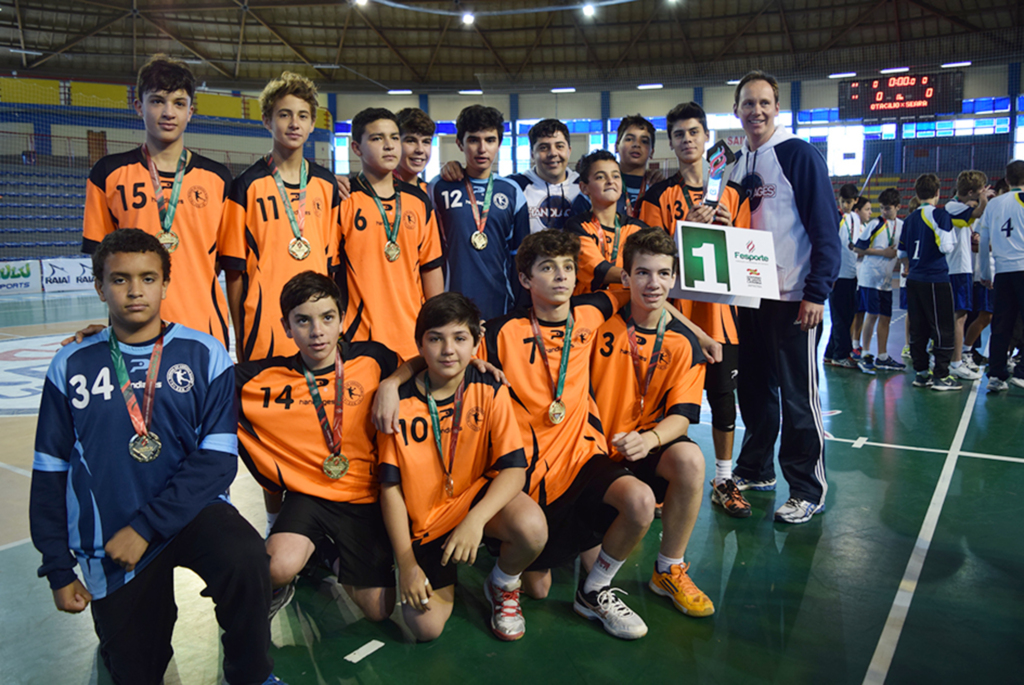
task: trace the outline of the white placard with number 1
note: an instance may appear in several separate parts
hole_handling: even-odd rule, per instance
[[[698,301],[713,302],[746,307],[758,307],[761,299],[779,299],[778,285],[773,238],[769,232],[679,221],[676,225],[676,240],[680,261],[680,270],[677,282],[671,293],[672,297]]]

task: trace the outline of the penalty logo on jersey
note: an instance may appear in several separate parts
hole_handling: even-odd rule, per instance
[[[192,369],[186,364],[183,363],[174,365],[168,370],[166,378],[168,383],[173,390],[179,393],[185,393],[191,390],[194,385],[195,378]]]

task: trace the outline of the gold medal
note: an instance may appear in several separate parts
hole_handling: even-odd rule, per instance
[[[554,400],[549,406],[548,414],[549,418],[553,424],[560,424],[564,419],[566,415],[566,405],[560,400]]]
[[[445,487],[446,494],[450,498],[454,498],[454,481],[449,473],[446,478]]]
[[[129,443],[129,452],[133,459],[141,463],[148,463],[153,461],[159,456],[161,449],[161,442],[156,434],[151,431],[144,435],[135,435]]]
[[[345,475],[349,468],[349,460],[345,455],[339,454],[327,457],[324,461],[322,467],[323,471],[330,479],[335,480],[339,479]]]
[[[307,239],[303,237],[298,237],[291,240],[288,246],[288,252],[293,258],[300,261],[305,259],[311,254],[311,246]]]
[[[385,256],[389,262],[394,262],[399,258],[401,251],[399,245],[393,241],[388,241],[385,246],[384,251]]]
[[[161,232],[157,237],[160,243],[169,253],[173,253],[179,245],[180,239],[172,230],[167,230]]]
[[[470,242],[476,250],[481,251],[487,247],[488,243],[488,239],[486,233],[479,231],[477,231],[472,234]]]

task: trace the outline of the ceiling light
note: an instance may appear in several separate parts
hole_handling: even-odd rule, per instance
[[[470,89],[472,90],[463,90],[457,91],[461,95],[482,95],[484,91],[480,90],[476,90]]]
[[[17,54],[21,54],[33,56],[40,56],[44,54],[38,51],[9,48],[9,52]]]
[[[185,59],[181,61],[186,64],[195,65],[199,65],[204,63],[203,60],[197,59]]]
[[[552,88],[550,92],[554,94],[571,93],[575,93],[576,89],[573,87],[566,87],[562,88]]]
[[[462,15],[462,21],[464,25],[472,25],[474,22],[474,16],[471,12],[467,12]]]
[[[740,82],[740,80],[730,80],[726,82],[728,86],[729,85],[738,85]]]
[[[943,68],[950,68],[967,67],[972,65],[972,61],[964,61],[960,62],[945,63],[940,66]]]
[[[590,4],[585,4],[582,9],[584,16],[589,17],[593,17],[595,13],[594,5]]]
[[[387,91],[387,95],[412,95],[414,91],[403,89],[395,89]]]
[[[313,67],[317,69],[339,69],[340,66],[336,64],[331,64],[322,63],[318,64],[314,64]]]
[[[852,78],[857,76],[857,72],[844,72],[831,74],[827,77],[831,79]]]
[[[663,88],[663,84],[659,83],[653,83],[649,84],[641,84],[637,86],[637,90],[654,90]]]
[[[368,0],[355,0],[355,4],[360,6],[364,6],[368,4]]]
[[[909,71],[911,69],[908,67],[899,67],[895,68],[882,69],[878,73],[885,74],[900,73]]]

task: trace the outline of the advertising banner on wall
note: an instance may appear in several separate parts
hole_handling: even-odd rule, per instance
[[[87,257],[80,258],[64,258],[45,260],[41,262],[42,270],[42,288],[46,292],[89,291],[93,290],[92,261]]]
[[[0,262],[0,295],[9,294],[34,293],[42,292],[40,261],[34,260],[28,260],[10,261]]]

